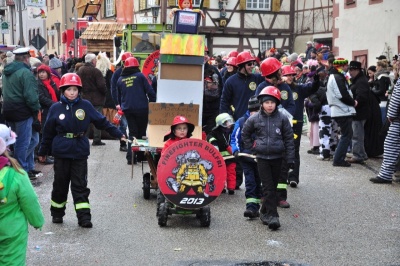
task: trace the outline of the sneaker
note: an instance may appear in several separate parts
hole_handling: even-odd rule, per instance
[[[279,218],[277,217],[271,217],[268,224],[269,229],[273,230],[277,230],[280,226]]]
[[[123,152],[127,152],[128,149],[127,146],[120,146],[120,149],[119,150]]]
[[[278,206],[281,208],[290,208],[290,204],[286,201],[285,200],[281,200],[280,202],[279,200]]]
[[[365,164],[364,160],[355,159],[353,156],[352,158],[345,160],[351,164]]]
[[[38,175],[42,174],[42,172],[37,170],[30,170],[29,172],[33,174]]]
[[[273,217],[271,216],[266,215],[268,214],[261,214],[260,219],[264,225],[268,225]]]
[[[63,223],[63,218],[61,217],[52,217],[52,223],[57,223],[58,224]]]
[[[33,173],[30,171],[29,170],[28,175],[29,179],[32,180],[36,180],[37,179],[37,175]]]
[[[97,142],[93,142],[92,145],[93,146],[102,146],[107,144],[101,141],[95,141]]]
[[[254,211],[250,209],[246,209],[244,213],[244,217],[251,218],[249,219],[260,217],[260,213],[258,211]]]
[[[320,155],[318,157],[317,155],[317,160],[326,161],[328,161],[332,159],[333,157],[334,156],[324,157]]]
[[[297,182],[292,180],[292,181],[289,182],[290,187],[295,188],[297,187],[298,183]]]
[[[391,184],[392,182],[392,180],[389,180],[383,179],[379,177],[373,177],[375,178],[370,178],[370,180],[372,183],[383,184]]]
[[[79,222],[79,226],[83,227],[84,228],[92,228],[93,226],[94,225],[90,222],[92,221],[86,220],[85,221]]]
[[[337,162],[339,163],[333,162],[333,166],[342,167],[350,167],[351,165],[349,162],[345,161],[341,162]]]
[[[235,193],[235,191],[233,190],[228,190],[228,194],[230,195],[234,195]]]
[[[306,152],[309,154],[319,154],[320,152],[319,153],[319,148],[316,149],[314,148],[311,149]]]

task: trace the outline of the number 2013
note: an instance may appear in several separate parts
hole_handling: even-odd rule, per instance
[[[189,204],[200,205],[204,202],[204,198],[185,198],[187,197],[183,198],[180,202],[180,204]]]

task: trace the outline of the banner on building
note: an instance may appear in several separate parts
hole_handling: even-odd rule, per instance
[[[46,0],[26,0],[26,6],[41,7],[46,7]]]
[[[27,8],[28,14],[28,19],[32,20],[36,20],[45,19],[47,16],[47,7],[43,7],[39,8],[39,7],[28,6]]]
[[[117,23],[126,24],[131,24],[133,23],[134,13],[134,4],[133,0],[116,0],[117,14]]]

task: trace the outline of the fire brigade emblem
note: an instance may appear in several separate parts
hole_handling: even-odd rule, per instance
[[[298,93],[297,92],[293,92],[293,98],[295,102],[298,98]]]
[[[288,98],[288,92],[286,90],[282,90],[281,93],[281,99],[283,100],[287,100]]]
[[[80,120],[84,120],[85,116],[85,111],[83,109],[79,109],[77,110],[76,110],[75,114],[78,119]]]
[[[251,82],[249,85],[249,89],[253,91],[256,90],[257,86],[255,82]]]
[[[226,170],[225,163],[222,156],[212,145],[205,141],[197,139],[184,139],[172,145],[165,151],[159,161],[157,170],[158,176],[158,184],[161,191],[168,200],[181,208],[190,209],[196,209],[209,204],[222,193],[226,179]]]

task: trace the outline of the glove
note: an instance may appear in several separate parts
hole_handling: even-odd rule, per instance
[[[235,151],[233,155],[234,155],[235,159],[239,159],[239,151]]]
[[[295,163],[293,162],[289,163],[288,164],[288,168],[290,169],[294,169],[295,167]]]
[[[226,149],[229,153],[230,154],[232,155],[233,154],[232,151],[232,147],[230,146],[229,145]]]

